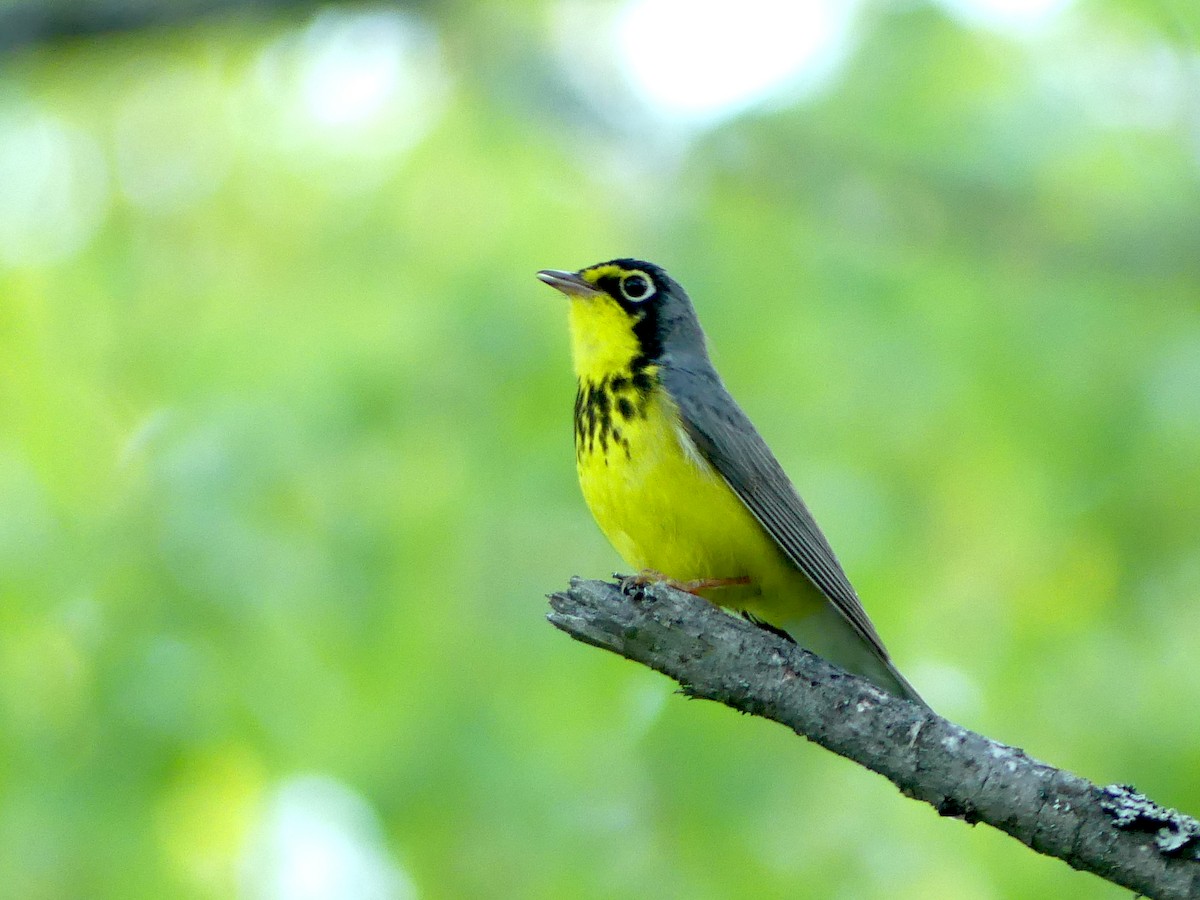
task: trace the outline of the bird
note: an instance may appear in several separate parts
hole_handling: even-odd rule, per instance
[[[574,271],[543,269],[536,276],[569,298],[569,326],[577,390],[574,408],[575,463],[582,494],[600,529],[642,584],[661,579],[735,611],[893,694],[929,708],[894,663],[830,545],[776,457],[726,387],[710,359],[707,338],[688,293],[658,265],[634,258],[619,258]]]

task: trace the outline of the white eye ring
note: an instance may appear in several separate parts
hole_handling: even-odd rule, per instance
[[[633,303],[643,303],[655,294],[656,288],[652,279],[644,272],[635,270],[622,275],[620,282],[620,289],[624,298]],[[629,290],[633,281],[633,291]]]

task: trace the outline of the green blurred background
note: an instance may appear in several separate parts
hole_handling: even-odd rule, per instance
[[[565,303],[532,274],[632,254],[663,264],[692,292],[724,376],[809,500],[902,668],[944,715],[1100,782],[1132,782],[1165,804],[1200,812],[1200,228],[1200,6],[1147,0],[814,0],[808,3],[561,0],[238,10],[114,33],[17,41],[0,58],[0,889],[20,898],[1123,897],[1128,893],[902,798],[890,784],[768,723],[674,696],[667,679],[566,638],[544,622],[545,596],[576,573],[601,577],[623,567],[590,520],[574,481]]]

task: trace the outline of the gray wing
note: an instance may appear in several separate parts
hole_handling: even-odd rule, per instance
[[[849,622],[859,635],[892,669],[887,651],[825,537],[770,449],[714,372],[664,368],[660,376],[679,408],[681,423],[701,453],[720,474],[786,555]]]

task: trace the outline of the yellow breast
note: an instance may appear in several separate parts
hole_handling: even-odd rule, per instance
[[[751,578],[754,594],[793,582],[797,573],[719,474],[703,459],[680,423],[676,406],[657,382],[653,366],[592,381],[582,379],[576,405],[577,468],[583,494],[599,526],[623,558],[635,570],[652,569],[677,580]],[[726,604],[734,598],[726,591],[720,597]]]

